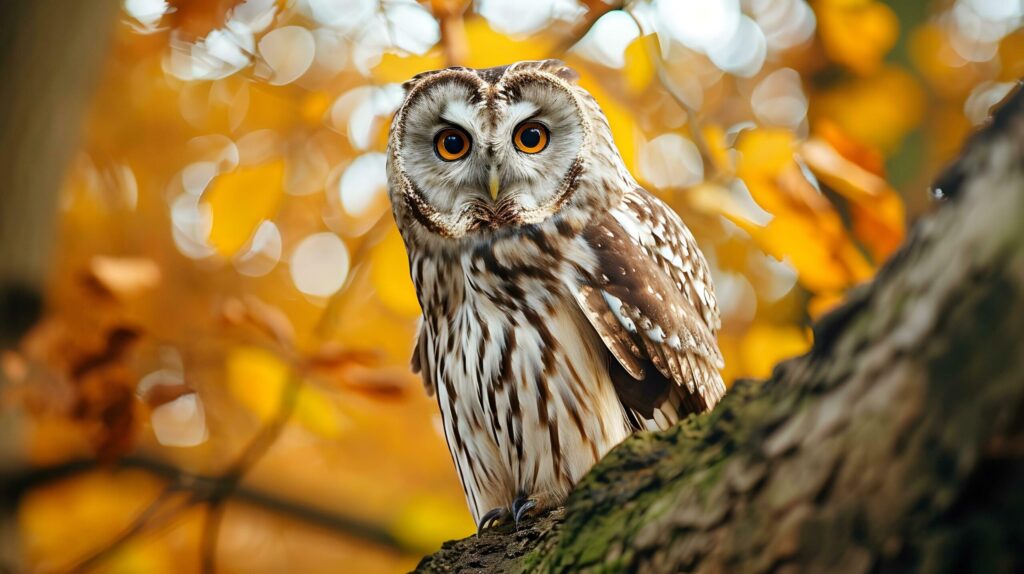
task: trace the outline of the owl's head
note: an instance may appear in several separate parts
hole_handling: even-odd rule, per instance
[[[554,216],[584,218],[612,200],[599,197],[609,189],[624,189],[608,179],[629,177],[612,142],[607,122],[591,96],[576,84],[576,73],[557,60],[545,60],[487,69],[450,68],[418,75],[405,84],[406,96],[392,123],[388,156],[389,192],[399,226],[407,233],[409,225],[422,228],[423,233],[454,239],[498,233],[508,229],[542,222]]]

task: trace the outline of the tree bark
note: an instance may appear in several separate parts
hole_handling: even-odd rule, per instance
[[[111,34],[117,21],[119,3],[115,0],[4,0],[0,2],[0,192],[0,350],[16,341],[37,319],[43,307],[43,285],[48,273],[58,211],[58,194],[68,160],[79,144],[80,128],[88,100],[109,49]],[[0,572],[22,570],[13,557],[18,556],[15,516],[6,499],[0,501]],[[16,441],[0,441],[0,475],[20,463],[19,452],[11,452]],[[13,414],[0,412],[0,433],[9,437],[17,427]],[[6,382],[0,372],[0,391]]]
[[[67,163],[77,145],[83,113],[109,47],[111,33],[117,21],[118,2],[114,0],[8,0],[0,3],[0,99],[0,269],[0,348],[13,343],[37,318],[42,306],[42,286],[47,274],[54,235],[58,193]]]
[[[576,572],[580,571],[699,572],[1014,572],[1024,570],[1024,423],[1024,97],[1018,89],[984,130],[967,143],[960,160],[939,180],[945,200],[915,226],[905,245],[874,279],[815,327],[815,343],[809,354],[780,364],[767,382],[738,381],[714,412],[692,417],[667,432],[635,435],[607,455],[580,483],[564,508],[519,528],[501,527],[464,540],[451,542],[418,565],[421,572]]]

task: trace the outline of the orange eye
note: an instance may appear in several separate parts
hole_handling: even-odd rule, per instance
[[[521,124],[516,128],[513,139],[513,142],[519,151],[530,154],[534,154],[543,150],[549,142],[549,132],[545,126],[537,122],[528,121]]]
[[[446,128],[439,132],[435,138],[435,151],[440,158],[445,161],[455,161],[464,157],[469,151],[471,146],[469,136],[462,130],[455,128]]]

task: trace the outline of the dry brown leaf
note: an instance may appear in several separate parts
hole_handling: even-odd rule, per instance
[[[294,348],[295,340],[295,329],[286,313],[254,296],[249,295],[242,298],[228,298],[221,304],[221,317],[228,324],[234,326],[249,326],[269,337],[279,344],[290,350]]]

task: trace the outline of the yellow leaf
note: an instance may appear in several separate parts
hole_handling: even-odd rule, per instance
[[[735,168],[729,153],[729,147],[726,142],[725,133],[720,125],[709,123],[703,127],[702,132],[704,140],[707,145],[710,160],[721,173],[732,173]]]
[[[333,100],[327,92],[323,91],[310,91],[301,101],[300,114],[303,120],[312,125],[316,125],[323,121],[324,116],[331,106]]]
[[[765,252],[780,260],[788,259],[797,270],[800,283],[811,291],[841,291],[869,277],[874,269],[853,242],[834,206],[808,182],[794,160],[792,133],[782,130],[754,130],[743,134],[737,148],[741,155],[737,168],[738,175],[743,179],[756,203],[774,216],[766,226],[759,226],[733,213],[724,214],[748,232]]]
[[[873,73],[881,66],[884,56],[894,45],[899,35],[899,24],[895,11],[880,2],[843,0],[819,2],[816,9],[819,25],[819,33],[827,55],[833,60],[847,66],[859,74],[867,75]]]
[[[544,59],[551,53],[552,41],[542,36],[519,39],[509,37],[491,29],[486,20],[480,17],[470,17],[464,22],[465,38],[469,48],[465,66],[473,68],[485,68],[510,64],[518,61]],[[392,53],[385,53],[380,62],[373,70],[373,76],[380,82],[401,83],[422,72],[440,69],[447,67],[441,50],[435,49],[422,56],[404,56]]]
[[[656,36],[651,34],[639,37],[629,44],[624,53],[625,64],[624,68],[626,85],[630,92],[636,94],[641,92],[647,88],[656,74],[655,65],[650,56],[652,52],[656,53],[659,49]]]
[[[409,274],[408,259],[404,244],[397,228],[392,228],[382,241],[373,249],[371,269],[371,279],[377,295],[387,308],[401,316],[416,317],[421,313],[416,291]]]
[[[171,551],[165,542],[158,539],[138,538],[125,545],[116,552],[106,561],[103,570],[104,574],[135,574],[142,572],[153,574],[180,572]]]
[[[944,99],[960,103],[979,82],[987,78],[981,67],[973,66],[958,53],[953,44],[957,39],[947,35],[944,25],[934,20],[918,27],[909,35],[908,50],[911,60],[932,91]]]
[[[738,174],[742,179],[772,177],[793,161],[794,136],[790,131],[779,129],[757,129],[744,132],[739,139],[737,149],[740,153],[741,157],[738,167]]]
[[[445,67],[443,58],[439,50],[434,50],[422,56],[411,55],[403,56],[390,52],[383,55],[380,62],[373,70],[373,76],[377,81],[387,83],[403,83],[419,73],[439,69]]]
[[[782,360],[799,355],[807,351],[810,346],[810,340],[804,330],[798,327],[789,325],[773,325],[755,324],[746,333],[741,342],[740,352],[744,370],[744,376],[759,378],[765,378],[769,377],[775,365]]]
[[[897,192],[891,188],[885,180],[840,155],[828,142],[813,137],[801,146],[801,155],[818,178],[849,201],[855,235],[869,250],[876,263],[882,262],[903,240],[905,228],[903,204]]]
[[[724,367],[721,372],[725,384],[729,389],[737,379],[745,376],[745,372],[740,363],[740,337],[735,334],[728,331],[719,332],[718,339],[718,344],[724,359]]]
[[[905,213],[902,199],[895,190],[889,188],[871,202],[853,203],[850,207],[853,223],[853,231],[859,242],[865,246],[871,255],[876,265],[883,263],[902,243],[905,235]]]
[[[249,99],[245,117],[242,126],[251,129],[271,129],[286,132],[292,129],[296,120],[302,117],[302,111],[300,102],[286,96],[287,86],[279,87],[261,83],[250,83]]]
[[[226,357],[226,373],[229,391],[239,402],[265,422],[271,419],[279,412],[282,394],[291,375],[288,366],[272,352],[256,347],[236,347]],[[304,384],[298,392],[293,417],[307,430],[331,438],[339,437],[343,430],[341,415],[330,399],[322,390]]]
[[[394,536],[409,546],[426,553],[436,551],[445,540],[464,538],[474,532],[474,526],[462,502],[431,495],[423,495],[409,501],[403,508],[392,528]]]
[[[1003,82],[1013,82],[1017,81],[1024,76],[1024,28],[1020,28],[1004,37],[999,46],[998,58],[1002,65],[999,75],[995,80]]]
[[[217,176],[211,183],[204,195],[204,202],[209,206],[212,216],[212,226],[208,240],[222,256],[231,256],[245,244],[260,223],[275,214],[283,192],[284,163],[281,159],[256,166],[239,168],[235,171]]]
[[[159,496],[161,481],[145,473],[134,471],[90,472],[76,478],[50,483],[28,491],[21,501],[18,510],[18,524],[26,559],[32,566],[31,571],[64,571],[76,561],[105,546],[115,539],[144,508]],[[103,564],[114,571],[125,572],[132,564],[146,567],[135,571],[158,572],[169,571],[159,566],[167,563],[158,543],[148,543],[124,548]]]
[[[888,153],[896,150],[905,135],[919,124],[923,116],[926,101],[922,88],[907,71],[890,65],[871,77],[847,81],[816,95],[812,110],[816,119],[828,118],[835,122],[842,131],[861,143]]]
[[[580,67],[576,67],[580,74],[579,85],[588,91],[597,101],[601,107],[609,123],[614,141],[620,153],[627,168],[633,173],[637,173],[638,135],[639,130],[635,122],[636,115],[624,105],[614,98],[598,83],[597,79],[587,73]]]
[[[469,51],[466,66],[474,68],[485,68],[510,64],[517,61],[546,59],[551,54],[553,43],[550,39],[539,35],[518,39],[507,36],[491,29],[486,20],[480,17],[470,17],[464,23]]]
[[[737,222],[748,231],[762,249],[779,260],[788,259],[798,273],[798,280],[805,287],[813,292],[843,290],[869,278],[873,270],[853,243],[844,237],[837,237],[824,231],[814,221],[789,214],[785,214],[772,220],[767,227],[759,227],[741,222]]]

